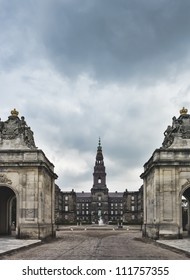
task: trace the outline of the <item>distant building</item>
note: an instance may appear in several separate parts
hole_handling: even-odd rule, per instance
[[[101,143],[99,139],[93,175],[93,185],[90,192],[74,192],[74,189],[70,192],[65,192],[61,191],[59,187],[56,187],[55,210],[55,219],[57,224],[70,224],[75,223],[79,224],[84,223],[88,224],[93,223],[99,223],[100,219],[104,224],[112,223],[116,224],[131,223],[138,224],[142,223],[143,207],[143,189],[142,187],[137,191],[130,192],[126,190],[125,192],[109,192],[106,183],[106,174],[102,149]]]
[[[56,184],[55,191],[55,223],[58,224],[66,224],[70,223],[71,224],[75,224],[76,222],[76,194],[73,189],[71,192],[62,192],[58,186]]]
[[[130,223],[134,223],[139,222],[137,223],[142,223],[143,219],[143,186],[137,191],[129,192],[126,190],[123,195],[123,213],[124,213],[123,217],[123,221],[125,222],[130,221]]]

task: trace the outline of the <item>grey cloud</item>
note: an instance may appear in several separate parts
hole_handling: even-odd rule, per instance
[[[175,1],[171,0],[160,1],[144,0],[140,1],[134,0],[69,0],[49,0],[43,1],[23,1],[2,1],[1,22],[1,45],[4,51],[8,44],[8,49],[1,58],[4,66],[10,69],[21,64],[44,58],[49,60],[55,68],[70,77],[76,77],[82,73],[88,73],[100,81],[118,82],[135,81],[143,85],[143,81],[148,82],[166,77],[171,78],[174,74],[183,69],[189,67],[190,23],[189,13],[190,9],[190,2],[186,0]]]
[[[113,1],[109,0],[93,1],[82,1],[68,1],[58,2],[58,5],[50,5],[50,9],[47,15],[46,29],[43,30],[42,39],[46,45],[47,55],[58,69],[69,75],[74,76],[82,72],[90,73],[100,80],[104,79],[118,81],[142,78],[149,80],[155,76],[161,77],[171,71],[178,71],[177,67],[183,67],[190,64],[186,60],[189,54],[190,34],[189,26],[190,22],[189,12],[190,8],[190,3],[187,1],[150,1],[146,0],[142,1]],[[173,66],[171,70],[171,63]]]

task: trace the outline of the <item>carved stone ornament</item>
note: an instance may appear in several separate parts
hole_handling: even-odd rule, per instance
[[[0,183],[3,183],[11,185],[12,183],[12,181],[8,179],[6,175],[4,174],[0,174]]]
[[[186,187],[190,185],[190,179],[186,179],[188,180],[182,185],[183,188]]]
[[[11,115],[9,116],[7,121],[3,122],[0,119],[0,138],[3,140],[10,140],[18,138],[22,139],[27,146],[27,147],[32,148],[36,148],[35,144],[32,130],[28,126],[25,121],[24,117],[19,118],[18,116],[19,112],[15,109],[11,111]]]
[[[180,111],[180,115],[181,114],[178,119],[174,116],[172,120],[172,126],[169,125],[165,131],[164,134],[165,137],[163,143],[162,142],[162,147],[167,148],[171,146],[176,136],[180,137],[183,139],[190,139],[190,115],[186,113],[189,111],[183,107]]]

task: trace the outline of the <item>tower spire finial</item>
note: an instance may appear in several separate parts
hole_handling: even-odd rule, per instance
[[[101,146],[101,138],[99,136],[99,141],[98,145]]]
[[[101,138],[99,137],[98,145],[97,149],[98,151],[102,151],[101,142]]]

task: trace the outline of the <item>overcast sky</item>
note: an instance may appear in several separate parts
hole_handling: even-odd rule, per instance
[[[138,190],[143,183],[139,176],[143,171],[143,165],[151,156],[155,149],[161,147],[164,137],[163,133],[167,126],[171,124],[173,116],[179,117],[179,110],[184,106],[190,110],[190,0],[184,0],[26,0],[0,0],[0,118],[5,121],[14,107],[19,111],[19,116],[25,116],[27,124],[33,129],[36,145],[43,150],[48,158],[55,166],[55,171],[60,178],[55,182],[64,190],[90,191],[93,181],[92,176],[99,136],[101,137],[104,159],[107,175],[107,185],[110,191]]]

